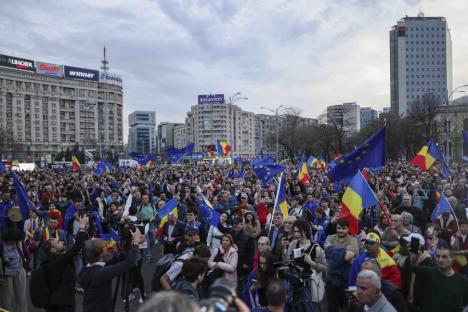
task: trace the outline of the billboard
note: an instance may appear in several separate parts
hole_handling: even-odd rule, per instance
[[[36,73],[38,74],[49,75],[59,77],[63,77],[63,65],[54,64],[36,61],[35,63],[36,65]]]
[[[67,78],[75,79],[79,79],[93,81],[99,81],[99,72],[95,70],[80,68],[68,66],[64,66],[64,76]]]
[[[224,98],[224,94],[213,94],[215,95],[209,94],[211,95],[198,95],[198,104],[223,104],[225,103]]]
[[[5,67],[33,72],[35,72],[34,61],[26,59],[15,57],[4,55],[0,55],[0,66]]]
[[[123,81],[121,76],[117,74],[112,73],[108,73],[100,72],[99,79],[100,82],[116,85],[122,87]]]

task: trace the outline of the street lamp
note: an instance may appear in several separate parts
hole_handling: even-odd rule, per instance
[[[454,93],[457,92],[466,92],[458,89],[468,87],[468,83],[463,85],[459,86],[454,89],[448,94],[446,106],[445,123],[446,151],[446,161],[448,166],[449,164],[449,127],[448,118],[449,108],[449,104]]]
[[[229,100],[230,108],[229,106],[231,121],[230,129],[231,135],[231,143],[233,148],[233,150],[236,145],[235,141],[234,128],[235,119],[234,118],[232,115],[233,110],[232,112],[233,105],[234,103],[240,100],[248,100],[248,98],[246,97],[237,97],[241,95],[241,92],[238,92],[228,98]]]
[[[273,110],[273,109],[265,107],[259,107],[262,109],[267,110],[275,114],[275,122],[276,142],[276,160],[278,160],[279,154],[279,134],[278,130],[279,118],[279,111],[283,111],[287,109],[290,109],[290,107],[284,107],[284,105],[280,105]]]

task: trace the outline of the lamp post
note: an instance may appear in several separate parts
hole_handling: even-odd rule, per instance
[[[446,149],[446,161],[448,166],[450,161],[449,156],[449,125],[448,118],[449,108],[449,104],[454,93],[457,92],[466,92],[464,91],[458,90],[462,88],[468,87],[468,83],[463,85],[459,86],[454,89],[448,94],[446,106],[445,123],[445,129]]]
[[[275,114],[275,123],[276,143],[276,159],[278,162],[279,152],[279,133],[278,129],[279,119],[279,112],[283,110],[283,111],[291,107],[284,107],[284,105],[281,105],[273,109],[265,107],[259,107],[262,109],[267,110]]]
[[[241,95],[241,92],[238,92],[234,94],[234,95],[229,97],[229,102],[230,106],[229,106],[231,122],[230,129],[231,134],[231,138],[230,138],[233,149],[236,147],[235,141],[234,128],[235,119],[232,114],[233,114],[233,104],[238,101],[241,100],[248,100],[248,98],[246,97],[237,97]],[[231,154],[232,156],[232,151]]]

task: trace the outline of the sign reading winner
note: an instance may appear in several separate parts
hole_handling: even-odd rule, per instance
[[[225,103],[224,98],[224,94],[213,94],[215,95],[209,94],[211,95],[198,95],[198,104],[223,104]]]
[[[99,81],[99,72],[95,70],[81,68],[66,66],[64,66],[64,76],[67,78],[78,79],[94,81]]]

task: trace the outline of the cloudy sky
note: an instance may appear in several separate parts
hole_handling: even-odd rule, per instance
[[[415,16],[421,9],[426,16],[446,16],[452,34],[454,87],[468,82],[468,24],[466,20],[468,0],[434,0],[428,1],[406,0],[184,0],[77,0],[73,1],[45,0],[14,1],[0,0],[0,53],[43,61],[99,69],[103,45],[107,47],[111,70],[122,75],[124,80],[124,107],[125,133],[127,133],[127,114],[137,109],[157,111],[157,121],[182,121],[192,105],[197,103],[197,94],[224,93],[227,97],[241,91],[249,100],[237,102],[243,109],[259,113],[261,106],[275,107],[281,105],[300,107],[304,117],[316,117],[330,105],[353,101],[379,109],[390,105],[389,62],[389,30],[404,15]]]

